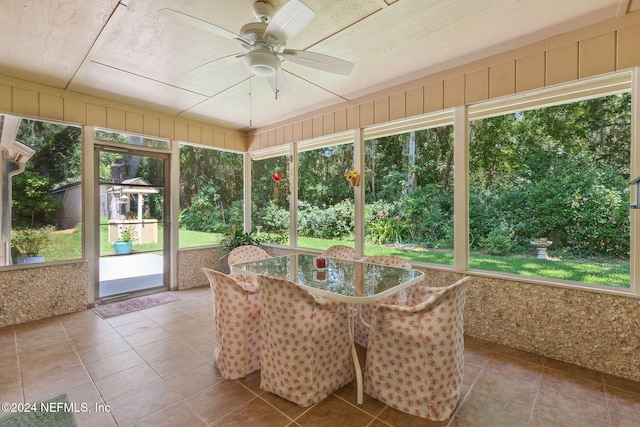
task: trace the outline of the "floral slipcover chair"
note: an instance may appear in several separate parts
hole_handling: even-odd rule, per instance
[[[409,297],[410,302],[420,295],[425,299],[416,305],[379,305],[376,309],[372,320],[364,379],[364,391],[371,396],[400,411],[439,422],[447,419],[455,408],[459,399],[463,376],[464,358],[463,313],[468,276],[445,288],[432,288],[417,285],[415,294]]]
[[[262,366],[260,387],[264,390],[280,396],[301,406],[305,407],[321,401],[337,389],[354,379],[354,369],[350,351],[351,343],[349,328],[349,319],[350,311],[345,304],[312,294],[302,287],[288,280],[265,276],[258,276],[258,282],[261,289],[262,301]]]
[[[337,258],[340,259],[347,260],[351,261],[355,259],[355,249],[345,245],[334,245],[325,250],[322,254],[327,257]]]
[[[252,245],[245,245],[234,248],[230,251],[228,255],[228,263],[229,267],[241,263],[256,261],[269,258],[271,257],[266,251],[256,246]]]
[[[223,377],[230,380],[243,377],[252,372],[261,368],[261,345],[260,341],[261,317],[261,300],[258,285],[254,284],[241,282],[223,273],[206,268],[202,268],[208,279],[211,287],[213,300],[214,330],[215,343],[214,348],[214,360]]]
[[[234,248],[229,252],[227,260],[230,269],[237,264],[263,260],[271,257],[265,250],[253,245],[244,245]],[[256,284],[257,286],[257,281],[254,276],[231,272],[231,277],[232,277],[239,281]]]
[[[401,268],[413,268],[409,261],[397,256],[381,256],[370,256],[362,258],[361,261],[376,264]],[[389,296],[379,302],[370,304],[364,304],[359,307],[362,318],[367,324],[370,324],[373,312],[377,304],[383,303],[390,304],[397,304],[404,294],[404,293]],[[368,347],[369,329],[362,322],[357,319],[355,323],[354,333],[355,335],[355,342],[364,347]]]

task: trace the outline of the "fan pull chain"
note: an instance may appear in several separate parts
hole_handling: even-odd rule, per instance
[[[253,75],[250,75],[249,82],[249,128],[253,128],[252,123],[252,79]]]

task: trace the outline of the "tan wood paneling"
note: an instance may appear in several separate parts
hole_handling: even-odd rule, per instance
[[[215,130],[213,136],[214,140],[213,141],[214,146],[223,147],[225,146],[226,142],[225,133],[220,131]]]
[[[103,127],[103,128],[107,126],[107,111],[106,107],[92,104],[87,104],[86,108],[87,114],[87,124],[91,126],[99,127]]]
[[[284,128],[282,127],[280,127],[275,129],[276,144],[279,145],[284,144],[285,142],[284,132]]]
[[[379,123],[384,123],[390,121],[389,97],[384,97],[378,99],[374,101],[374,123],[378,124]]]
[[[444,85],[443,80],[435,83],[428,85],[424,87],[424,113],[442,110],[444,107]]]
[[[118,109],[107,107],[107,128],[110,129],[125,130],[126,126],[125,111]]]
[[[275,130],[272,129],[267,132],[267,146],[269,147],[273,147],[277,145],[276,136]]]
[[[389,119],[393,121],[407,117],[406,110],[406,95],[405,91],[400,93],[392,94],[389,98]]]
[[[48,94],[44,93],[40,93],[40,111],[39,115],[42,117],[48,118],[56,120],[64,120],[64,102],[62,97]]]
[[[323,135],[332,134],[335,132],[334,117],[335,117],[333,113],[328,113],[330,114],[324,114],[322,118],[323,126]]]
[[[360,105],[359,124],[360,127],[370,126],[370,125],[374,124],[374,102],[366,102]]]
[[[545,83],[545,54],[541,52],[536,54],[530,55],[516,60],[516,91],[521,92],[538,88],[544,87]]]
[[[312,136],[315,138],[323,135],[324,127],[323,121],[323,117],[321,116],[317,116],[312,119]]]
[[[202,143],[202,128],[198,126],[189,124],[188,127],[188,141],[196,143]]]
[[[206,145],[211,147],[214,146],[214,131],[211,129],[202,128],[202,144]]]
[[[188,127],[186,123],[180,123],[175,123],[175,134],[174,138],[177,140],[184,141],[190,141],[189,138],[189,134]]]
[[[423,86],[410,90],[406,91],[406,116],[409,117],[424,114],[424,88]]]
[[[348,129],[355,129],[360,128],[360,107],[357,105],[350,107],[347,110],[347,125]]]
[[[303,139],[303,129],[302,122],[297,122],[293,124],[293,135],[294,141],[299,141]]]
[[[38,116],[39,112],[39,104],[38,93],[33,91],[14,87],[12,95],[12,110],[14,113],[32,116]]]
[[[68,98],[64,98],[64,120],[70,122],[81,124],[86,124],[86,103],[75,99]]]
[[[467,104],[485,100],[489,98],[489,71],[488,67],[483,69],[466,74],[466,79],[465,88],[466,94],[465,98]]]
[[[160,135],[160,125],[159,118],[150,116],[148,115],[144,115],[143,120],[143,134],[151,136],[156,136],[156,137]]]
[[[546,60],[546,81],[547,85],[553,85],[578,79],[579,56],[578,42],[561,47],[548,50]]]
[[[139,113],[127,111],[125,116],[126,118],[126,131],[139,134],[144,134],[144,126],[143,115]],[[200,138],[199,140],[193,142],[200,142]]]
[[[588,77],[615,71],[616,59],[615,49],[616,47],[616,36],[614,31],[613,32],[589,39],[580,42],[579,63],[579,74],[580,78]]]
[[[335,132],[342,132],[347,130],[347,111],[346,109],[342,109],[337,111],[334,113],[334,126]]]
[[[167,119],[161,118],[159,122],[159,136],[165,138],[174,139],[175,133],[175,125],[173,120],[169,120]]]
[[[285,143],[289,143],[294,142],[293,131],[293,124],[292,126],[291,124],[284,127],[284,141]]]
[[[12,112],[12,87],[7,85],[0,84],[0,111],[7,112]]]
[[[640,65],[640,24],[632,27],[619,30],[617,34],[617,69],[624,69]]]
[[[463,75],[458,76],[447,79],[444,80],[444,108],[448,108],[465,104],[465,76]]]
[[[490,67],[489,73],[489,94],[490,98],[500,97],[513,94],[515,93],[516,61],[509,61]]]
[[[302,131],[303,129],[302,139],[305,140],[313,138],[313,118],[305,120],[302,121]]]

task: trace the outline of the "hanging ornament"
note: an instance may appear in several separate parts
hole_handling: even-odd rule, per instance
[[[277,182],[281,180],[283,177],[282,173],[277,171],[275,171],[272,175],[272,179]]]

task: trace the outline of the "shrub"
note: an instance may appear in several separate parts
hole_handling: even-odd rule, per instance
[[[487,237],[482,239],[482,248],[490,255],[506,255],[510,252],[515,242],[514,239],[514,233],[512,229],[505,224],[502,224],[488,233]]]
[[[310,205],[300,207],[299,214],[298,230],[301,235],[312,237],[328,239],[333,239],[351,236],[353,232],[354,222],[354,212],[353,201],[346,200],[323,209],[319,207]]]

